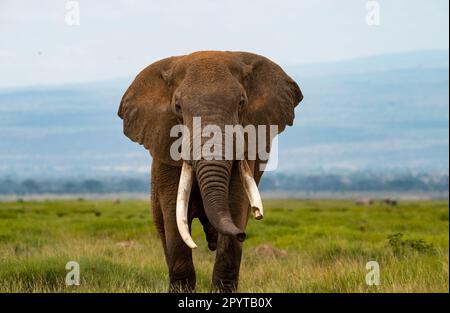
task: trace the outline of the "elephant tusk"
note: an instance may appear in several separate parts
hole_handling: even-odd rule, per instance
[[[239,160],[239,171],[241,180],[246,193],[249,200],[252,211],[255,219],[259,220],[263,218],[263,207],[261,197],[257,186],[252,173],[248,165],[246,160]]]
[[[193,249],[198,247],[197,246],[191,237],[188,224],[188,211],[189,199],[191,191],[193,180],[193,171],[192,166],[183,161],[177,195],[176,210],[176,217],[177,227],[181,237],[186,244],[188,246]]]

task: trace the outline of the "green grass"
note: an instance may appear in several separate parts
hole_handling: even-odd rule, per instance
[[[349,200],[267,200],[265,204],[265,218],[261,221],[251,220],[246,231],[248,236],[245,242],[239,290],[243,292],[449,292],[449,210],[447,201],[422,201],[402,202],[397,206],[390,206],[377,202],[370,206],[356,206]],[[111,201],[86,201],[67,200],[34,202],[0,202],[0,292],[165,292],[167,288],[167,271],[160,242],[152,222],[148,201],[126,201],[116,204]],[[197,292],[209,292],[214,253],[208,251],[200,223],[194,221],[193,236],[199,247],[194,253],[197,276]],[[81,270],[81,286],[65,286],[65,264],[72,260],[79,262]],[[367,261],[378,261],[380,268],[380,286],[367,286],[365,281]]]

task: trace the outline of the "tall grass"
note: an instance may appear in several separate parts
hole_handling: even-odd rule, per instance
[[[239,291],[244,292],[449,292],[449,210],[447,201],[426,201],[400,202],[398,206],[391,206],[378,202],[370,206],[356,206],[350,200],[267,200],[265,204],[265,218],[261,221],[250,221],[244,246]],[[0,292],[166,292],[168,276],[161,245],[152,223],[148,201],[85,201],[67,200],[65,201],[15,202],[0,203]],[[209,292],[214,254],[208,250],[200,224],[194,221],[193,238],[200,246],[194,253],[197,278],[197,292]],[[81,282],[79,286],[65,286],[66,263],[72,259],[80,264]],[[366,262],[374,260],[380,264],[380,286],[366,285]]]

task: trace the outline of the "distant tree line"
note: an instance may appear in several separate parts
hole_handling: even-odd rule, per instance
[[[448,174],[377,174],[361,172],[363,173],[342,174],[288,175],[267,173],[263,178],[260,184],[261,191],[294,191],[317,192],[376,192],[380,191],[403,192],[449,192],[449,179]],[[96,194],[121,192],[138,193],[144,193],[149,192],[150,188],[149,178],[143,177],[128,178],[124,177],[115,177],[113,178],[97,178],[81,179],[77,178],[67,179],[32,179],[0,178],[0,194],[15,194],[19,195],[36,194],[78,194],[91,193]]]
[[[33,179],[17,180],[9,178],[0,179],[0,194],[16,194],[20,195],[35,194],[81,194],[88,193],[96,194],[122,192],[138,193],[150,191],[149,179],[141,178],[119,178],[83,179],[49,179],[43,180]]]
[[[382,191],[405,192],[416,191],[427,192],[444,192],[449,190],[449,178],[448,174],[415,174],[411,173],[393,174],[381,174],[360,172],[345,175],[331,174],[303,175],[269,175],[262,180],[260,186],[261,190],[282,191],[280,190],[293,191],[304,191],[317,192],[321,191],[332,192],[373,192]]]

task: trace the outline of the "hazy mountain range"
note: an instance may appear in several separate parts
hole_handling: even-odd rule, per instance
[[[389,172],[409,172],[448,173],[449,151],[449,80],[448,51],[424,51],[371,57],[325,64],[291,65],[284,66],[285,70],[297,80],[305,96],[304,100],[296,110],[295,126],[289,128],[280,136],[279,173],[334,173],[358,171]],[[112,175],[134,175],[149,171],[150,157],[142,147],[128,140],[122,133],[122,122],[116,115],[122,94],[131,81],[132,77],[110,81],[71,85],[32,87],[0,89],[0,177],[98,177]]]

